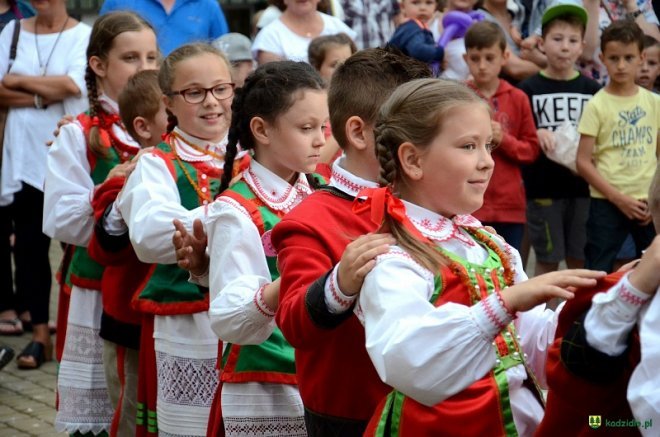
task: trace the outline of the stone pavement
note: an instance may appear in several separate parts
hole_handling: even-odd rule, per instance
[[[48,436],[62,436],[66,434],[56,433],[53,425],[55,416],[55,398],[57,365],[55,361],[45,363],[39,369],[26,371],[17,369],[15,359],[0,371],[0,437]],[[30,332],[18,337],[0,336],[0,344],[7,345],[13,348],[17,355],[31,339]],[[52,243],[50,258],[54,273],[61,258],[61,251],[57,243]],[[57,290],[54,280],[51,294],[50,319],[55,321],[57,305]]]

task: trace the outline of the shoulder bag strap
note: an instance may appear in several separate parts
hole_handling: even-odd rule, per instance
[[[10,49],[9,56],[9,60],[7,72],[10,70],[13,63],[16,58],[18,40],[20,31],[20,19],[14,19],[15,23]]]

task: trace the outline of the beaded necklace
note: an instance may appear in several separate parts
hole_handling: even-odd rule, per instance
[[[224,156],[220,154],[216,153],[211,150],[200,147],[192,143],[186,139],[181,135],[175,132],[172,132],[171,135],[182,142],[186,145],[203,154],[214,158],[219,161],[224,161]]]
[[[509,286],[513,285],[515,273],[510,256],[503,251],[492,239],[475,229],[467,228],[463,228],[474,238],[482,243],[496,254],[499,258],[502,264],[503,274],[505,286]],[[467,288],[474,301],[478,301],[482,298],[477,285],[473,283],[464,267],[456,261],[449,259],[449,267],[461,280],[461,281]]]
[[[207,204],[211,202],[212,198],[211,194],[208,190],[204,191],[205,189],[200,189],[199,184],[196,183],[184,165],[176,150],[174,136],[176,135],[170,135],[168,143],[176,160],[183,172],[186,178],[197,194],[202,201],[203,204]]]

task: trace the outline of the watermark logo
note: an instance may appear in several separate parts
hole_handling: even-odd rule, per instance
[[[596,429],[600,427],[602,423],[600,415],[590,415],[588,419],[589,422],[589,426],[594,429]]]
[[[633,419],[607,419],[609,418],[602,419],[602,415],[588,415],[588,423],[591,429],[597,429],[604,425],[605,428],[631,428],[648,429],[653,427],[652,419],[641,421]]]

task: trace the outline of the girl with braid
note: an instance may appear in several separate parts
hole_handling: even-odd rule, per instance
[[[321,178],[311,174],[320,160],[320,149],[325,143],[324,133],[328,117],[327,96],[322,79],[312,67],[305,63],[282,61],[263,65],[247,78],[243,88],[237,90],[232,107],[233,114],[221,187],[222,195],[209,207],[204,221],[208,235],[209,260],[199,245],[189,244],[187,229],[177,225],[178,237],[187,241],[174,244],[178,252],[184,252],[179,258],[201,282],[210,282],[210,306],[209,313],[212,329],[225,344],[222,360],[222,386],[216,393],[208,435],[244,436],[249,435],[306,436],[303,407],[297,386],[293,349],[284,338],[274,319],[278,307],[280,282],[275,252],[270,239],[272,228],[290,211],[312,192]],[[230,171],[240,143],[241,149],[253,151],[253,160],[237,181],[231,183]],[[203,232],[195,232],[198,243],[203,237]]]
[[[321,180],[319,176],[311,175],[320,159],[320,152],[325,143],[324,133],[328,119],[327,95],[323,81],[316,71],[306,63],[283,61],[264,65],[248,77],[244,86],[237,94],[232,107],[234,115],[229,133],[228,151],[221,189],[229,186],[212,206],[206,219],[209,242],[211,302],[209,312],[212,330],[227,344],[223,357],[222,388],[218,392],[226,436],[261,435],[306,436],[303,407],[297,387],[293,349],[284,338],[274,319],[278,307],[280,283],[275,251],[270,240],[271,230],[285,215],[311,193]],[[240,181],[231,184],[227,173],[238,145],[254,153],[250,167],[242,173]]]
[[[109,430],[113,412],[105,381],[102,355],[103,343],[99,335],[102,308],[100,286],[103,268],[91,259],[86,249],[93,231],[94,219],[91,201],[96,187],[107,179],[124,173],[140,147],[128,134],[118,117],[117,98],[132,74],[144,69],[155,69],[158,65],[158,53],[155,34],[151,26],[135,14],[122,12],[106,15],[98,19],[93,26],[87,51],[87,67],[85,77],[89,102],[89,112],[78,115],[75,121],[63,126],[48,155],[43,226],[45,234],[70,245],[72,256],[65,280],[65,292],[70,292],[70,298],[64,346],[58,377],[58,410],[54,425],[59,432],[98,434]],[[119,225],[124,224],[115,212],[114,220]]]
[[[231,79],[231,65],[221,52],[210,45],[198,43],[183,46],[173,51],[162,63],[159,74],[159,83],[170,118],[170,131],[154,150],[141,156],[116,202],[129,230],[129,237],[137,256],[142,262],[154,264],[147,278],[138,290],[132,304],[154,323],[142,323],[141,351],[139,379],[150,378],[144,371],[148,369],[155,370],[157,392],[155,412],[147,396],[147,406],[138,405],[138,424],[146,422],[149,435],[174,436],[205,436],[210,409],[218,382],[216,363],[218,339],[211,329],[208,314],[209,300],[208,291],[188,281],[190,273],[178,267],[172,245],[173,219],[179,219],[191,227],[194,217],[201,217],[220,191],[220,178],[226,168],[231,179],[234,165],[240,166],[246,153],[232,153],[230,163],[225,163],[226,138],[231,119],[231,104],[234,94],[234,84]],[[144,362],[148,357],[141,353],[155,350],[151,363]]]
[[[373,270],[366,275],[355,312],[364,324],[367,351],[381,379],[394,389],[378,406],[365,435],[532,435],[544,412],[539,387],[544,385],[545,356],[556,326],[556,315],[542,304],[553,297],[572,298],[571,287],[595,284],[605,273],[578,269],[553,272],[527,280],[518,252],[485,228],[470,214],[479,208],[493,171],[491,117],[488,105],[464,85],[436,79],[419,79],[400,86],[383,105],[375,130],[377,155],[381,165],[380,188],[363,189],[353,207],[358,212],[368,212],[372,220],[397,240],[388,253],[378,256]]]

